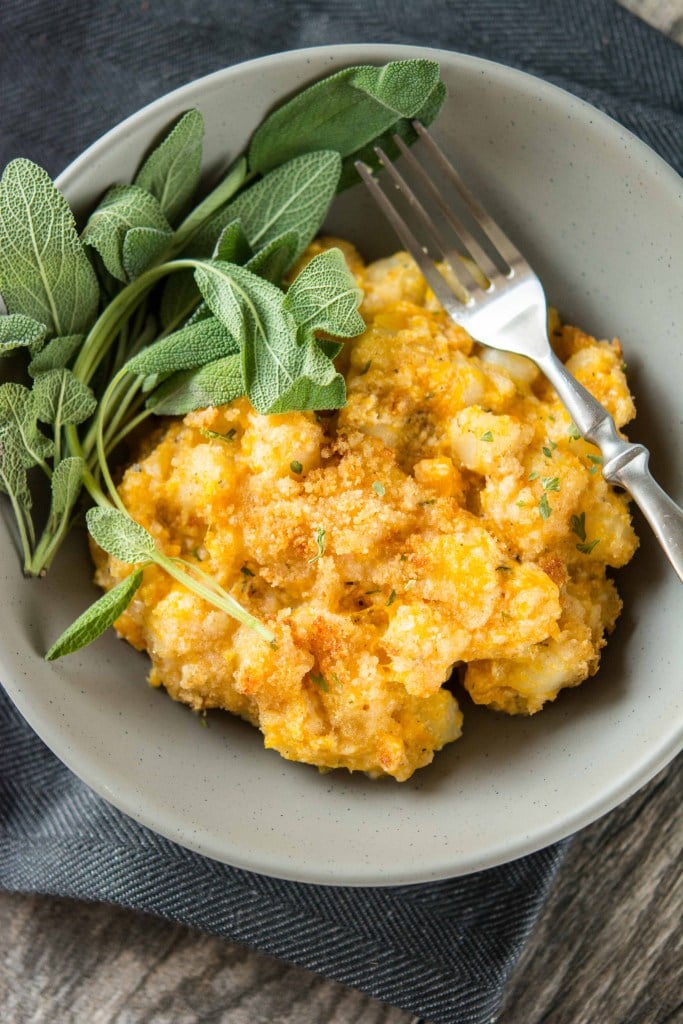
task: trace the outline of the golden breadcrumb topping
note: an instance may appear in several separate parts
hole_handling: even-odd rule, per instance
[[[626,499],[603,481],[598,450],[579,438],[554,391],[528,359],[481,348],[445,316],[411,258],[404,253],[365,266],[350,244],[326,238],[311,245],[307,258],[334,243],[342,248],[364,294],[365,333],[347,345],[339,360],[347,379],[348,403],[338,414],[258,415],[245,399],[190,414],[163,427],[124,474],[119,490],[128,509],[169,556],[182,555],[213,577],[276,634],[276,648],[187,590],[154,565],[145,569],[143,585],[116,625],[120,634],[152,658],[150,682],[195,709],[224,708],[251,721],[282,756],[328,769],[340,767],[404,780],[461,733],[462,715],[448,683],[456,666],[473,701],[510,713],[535,713],[564,687],[576,685],[597,671],[602,646],[620,611],[620,601],[605,568],[626,564],[637,547]],[[610,410],[620,428],[634,415],[618,341],[598,341],[551,317],[552,344],[573,374]],[[96,550],[97,581],[108,589],[131,569]]]

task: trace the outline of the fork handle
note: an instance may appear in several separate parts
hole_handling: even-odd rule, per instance
[[[553,385],[581,434],[585,439],[599,447],[603,455],[602,473],[605,479],[626,489],[643,513],[679,578],[683,583],[683,511],[654,479],[648,468],[649,450],[642,445],[628,442],[619,436],[613,418],[582,384],[576,380],[551,350],[549,354],[537,359],[537,363]]]

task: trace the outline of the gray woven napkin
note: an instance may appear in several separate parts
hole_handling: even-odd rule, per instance
[[[679,169],[683,169],[683,51],[608,0],[419,0],[399,5],[386,0],[260,0],[172,0],[136,3],[77,0],[58,6],[51,0],[4,0],[0,6],[0,93],[2,100],[0,167],[15,156],[29,156],[54,175],[101,133],[149,101],[191,79],[245,59],[275,51],[334,42],[385,42],[422,44],[472,53],[521,67],[569,89],[621,121]],[[207,860],[149,832],[99,798],[65,768],[35,736],[0,689],[0,887],[111,902],[161,915],[245,944],[336,979],[438,1024],[482,1024],[494,1018],[508,977],[537,918],[567,845],[563,843],[496,869],[457,879],[397,888],[350,889],[301,885],[256,875]]]

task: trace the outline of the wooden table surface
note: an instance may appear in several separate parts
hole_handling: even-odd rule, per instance
[[[113,907],[40,896],[0,893],[0,1024],[361,1024],[415,1024],[415,1018],[338,984],[188,928]],[[681,758],[622,806],[575,836],[543,914],[509,982],[497,1024],[672,1024],[683,1021],[683,875],[681,871],[683,763]],[[683,0],[622,0],[624,5],[683,43]]]

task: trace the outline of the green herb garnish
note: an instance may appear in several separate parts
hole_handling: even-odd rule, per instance
[[[579,537],[580,541],[586,541],[585,518],[585,512],[583,512],[579,515],[571,515],[570,524],[572,532]]]
[[[372,489],[378,496],[383,497],[385,494],[385,488],[380,481],[374,481],[372,484]]]
[[[556,476],[551,477],[541,477],[541,483],[544,491],[560,492],[560,479]]]
[[[309,679],[324,692],[329,692],[329,687],[326,680],[322,674],[309,673]]]
[[[552,452],[558,447],[556,442],[549,440],[547,445],[542,447],[542,452],[545,457],[549,459],[552,458]]]
[[[391,606],[395,601],[397,597],[396,591],[392,588],[388,599],[386,603],[387,607]]]
[[[394,149],[394,132],[410,143],[416,138],[411,119],[433,120],[446,96],[436,63],[425,59],[345,69],[304,90],[264,119],[243,156],[237,158],[214,190],[198,201],[204,129],[200,111],[187,111],[143,162],[130,184],[114,184],[91,212],[80,235],[70,208],[45,171],[25,158],[10,162],[0,179],[0,291],[9,315],[0,316],[0,356],[23,351],[27,370],[24,382],[0,384],[0,487],[12,504],[26,574],[44,575],[69,529],[83,487],[102,512],[115,513],[119,538],[146,538],[145,559],[128,560],[135,570],[80,618],[49,651],[50,658],[75,649],[97,636],[124,610],[140,581],[138,561],[158,565],[210,602],[249,625],[272,643],[273,636],[195,565],[167,558],[125,512],[113,482],[107,458],[128,434],[152,415],[176,415],[246,396],[259,413],[336,409],[346,402],[345,384],[333,361],[345,340],[365,330],[358,308],[362,295],[337,248],[317,254],[284,290],[283,279],[320,228],[335,193],[356,181],[355,158],[377,165],[376,142]],[[50,508],[45,521],[36,522],[32,492],[41,474],[51,490]],[[230,442],[236,432],[202,431],[208,438]],[[89,515],[88,526],[98,532],[104,521]],[[325,531],[318,529],[318,558],[323,554]]]
[[[317,527],[315,533],[315,540],[317,548],[317,554],[308,560],[308,564],[312,564],[319,560],[324,555],[326,546],[326,530],[321,527]]]
[[[583,512],[579,515],[571,515],[570,524],[572,531],[579,539],[579,543],[576,544],[576,549],[580,552],[589,555],[600,541],[600,538],[590,541],[586,541],[585,512]]]
[[[602,456],[589,454],[587,457],[589,461],[594,464],[589,468],[589,473],[592,475],[596,473],[603,464],[603,460]]]
[[[480,440],[484,442],[493,442],[494,438],[491,430],[487,430],[481,435]]]
[[[552,510],[548,500],[547,493],[544,491],[539,502],[538,507],[539,512],[542,518],[546,520],[550,517]]]
[[[235,428],[230,428],[225,434],[204,428],[200,428],[201,434],[209,439],[217,440],[219,441],[228,443],[234,440],[237,432]]]
[[[303,472],[303,468],[302,464],[298,461],[295,460],[290,463],[290,469],[293,473],[298,475]]]

